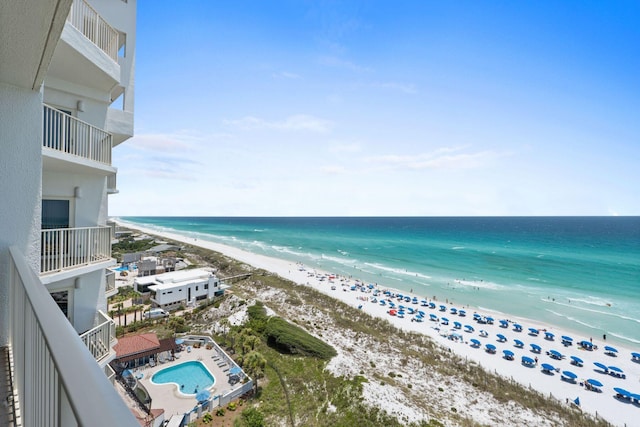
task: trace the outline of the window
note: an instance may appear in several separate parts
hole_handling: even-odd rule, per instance
[[[199,286],[196,286],[195,289],[197,292],[199,290]]]
[[[209,285],[207,282],[204,286],[204,289],[207,290],[209,289]]]
[[[70,306],[69,301],[69,290],[64,290],[62,291],[52,292],[51,295],[54,300],[58,306],[67,318],[70,319],[70,314],[69,310]]]
[[[58,200],[42,199],[42,216],[41,229],[48,229],[69,228],[70,224],[70,200]]]

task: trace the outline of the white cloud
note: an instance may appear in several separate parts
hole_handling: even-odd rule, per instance
[[[272,121],[252,116],[247,116],[237,120],[229,120],[225,123],[244,130],[253,130],[268,129],[282,131],[307,131],[323,133],[330,131],[333,126],[331,121],[309,115],[300,114],[290,116],[283,120],[279,121]]]
[[[482,167],[492,160],[505,154],[502,154],[489,150],[474,152],[460,152],[466,147],[443,147],[428,153],[423,153],[412,155],[394,155],[396,154],[370,157],[363,159],[367,162],[377,164],[385,168],[398,169],[420,170],[425,169],[468,169]]]

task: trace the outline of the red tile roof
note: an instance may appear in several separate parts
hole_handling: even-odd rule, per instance
[[[160,347],[160,343],[155,333],[148,333],[134,336],[119,338],[117,344],[113,347],[116,353],[116,357],[119,358],[126,356],[148,351]]]

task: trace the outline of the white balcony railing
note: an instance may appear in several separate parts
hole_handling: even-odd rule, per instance
[[[106,279],[105,286],[105,294],[109,294],[115,291],[116,289],[116,273],[112,271],[108,271],[106,274],[105,281]]]
[[[101,311],[98,311],[98,325],[90,330],[80,335],[81,340],[89,350],[96,361],[100,361],[110,353],[111,344],[115,339],[116,328],[114,322],[111,318]]]
[[[23,254],[15,248],[10,248],[9,263],[9,284],[5,287],[11,290],[10,313],[10,346],[14,362],[14,385],[21,426],[27,427],[46,426],[50,427],[81,426],[109,427],[114,426],[140,426],[136,420],[57,305],[33,270],[29,267]]]
[[[102,163],[110,166],[112,159],[112,135],[105,131],[80,120],[70,115],[44,104],[43,142],[43,146],[59,151]]]
[[[66,269],[109,260],[111,256],[111,227],[86,227],[84,228],[70,228],[42,230],[41,267],[41,274],[61,271]]]
[[[117,62],[118,47],[118,31],[111,27],[85,0],[74,0],[67,20],[74,27],[109,56],[113,61]]]

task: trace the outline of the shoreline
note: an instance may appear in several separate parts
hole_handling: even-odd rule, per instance
[[[617,343],[618,357],[606,356],[602,350],[606,344],[600,337],[592,337],[599,349],[594,351],[579,350],[576,344],[583,339],[590,340],[574,331],[530,319],[471,306],[458,308],[467,310],[467,316],[462,318],[449,312],[448,298],[439,296],[435,310],[418,305],[413,307],[424,311],[426,315],[424,322],[411,321],[410,316],[402,318],[388,315],[388,305],[383,306],[378,302],[372,302],[373,290],[351,291],[356,279],[337,278],[330,284],[328,279],[319,280],[319,276],[309,276],[309,270],[300,269],[300,264],[281,259],[253,253],[219,243],[183,236],[174,232],[161,232],[116,220],[117,225],[214,251],[252,266],[271,272],[300,285],[312,287],[318,291],[358,308],[375,317],[385,318],[397,327],[430,336],[434,341],[460,356],[475,361],[485,369],[515,380],[525,387],[529,386],[545,394],[549,393],[561,401],[571,402],[578,396],[583,411],[600,416],[615,425],[631,424],[640,412],[638,405],[615,401],[613,387],[621,387],[633,393],[640,393],[640,363],[631,362],[631,351],[640,352],[640,349],[631,349]],[[568,370],[578,375],[578,382],[588,379],[595,379],[603,383],[602,392],[596,393],[578,385],[560,379],[560,372]],[[539,367],[527,368],[520,363],[521,356],[537,357],[540,363],[550,363],[560,371],[550,375],[541,373]],[[617,378],[594,369],[593,361],[622,368],[627,379]],[[495,324],[476,325],[472,317],[475,312],[495,315]],[[529,326],[555,333],[555,340],[545,339],[543,331],[536,337],[527,334]],[[455,321],[473,326],[474,332],[466,332],[462,329],[454,331],[451,325]],[[560,351],[566,357],[560,360],[554,360],[544,353],[550,350]],[[430,313],[450,320],[450,326],[429,320]],[[574,345],[565,347],[559,342],[562,335],[574,337]],[[569,356],[578,356],[585,362],[583,367],[571,366]],[[509,361],[502,357],[502,351],[507,349],[515,352],[515,360]],[[485,351],[485,344],[494,344],[497,348],[497,354],[490,354]],[[378,283],[378,290],[384,289],[396,294],[406,293]],[[543,348],[540,354],[531,353],[529,344],[536,344]],[[480,339],[482,348],[474,348],[469,345],[469,339]],[[452,340],[447,337],[452,331],[462,335],[462,340]],[[520,323],[524,330],[516,333],[511,326],[514,321]],[[524,348],[514,348],[513,339],[518,339],[525,343]],[[507,328],[500,326],[499,319],[508,319],[512,321]],[[508,338],[506,342],[497,342],[496,334],[501,334]],[[312,269],[316,274],[329,276],[330,272]],[[481,337],[478,332],[483,329],[489,333],[488,337]],[[448,306],[445,313],[438,310],[440,304]],[[413,305],[392,300],[397,305],[404,304],[408,307]],[[440,335],[447,330],[447,336]],[[418,300],[424,299],[417,295]]]

